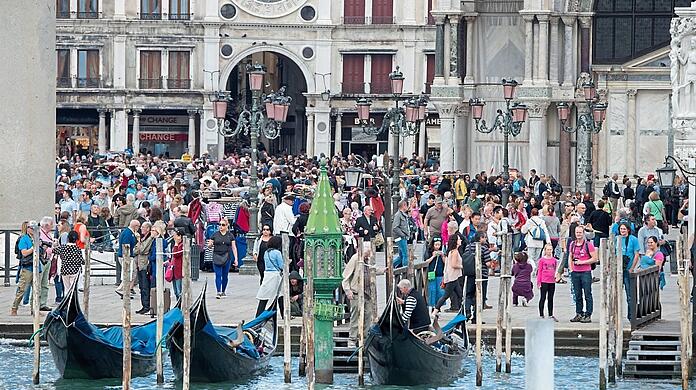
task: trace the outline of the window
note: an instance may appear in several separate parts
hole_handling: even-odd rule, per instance
[[[57,57],[57,87],[62,88],[71,88],[70,67],[70,50],[66,49],[56,49]]]
[[[304,6],[300,11],[300,15],[303,20],[306,21],[311,21],[315,18],[316,14],[316,10],[311,6]]]
[[[59,19],[65,19],[70,18],[70,0],[56,0],[56,17]]]
[[[98,0],[78,0],[78,8],[77,17],[83,19],[94,19],[98,18]]]
[[[139,85],[141,89],[158,89],[162,88],[161,67],[161,51],[140,51],[140,76]]]
[[[393,0],[373,0],[372,5],[372,24],[394,24],[393,9]]]
[[[142,20],[157,20],[161,19],[161,7],[160,0],[141,0],[141,11],[140,15]]]
[[[393,71],[392,66],[392,55],[389,54],[385,55],[372,55],[371,79],[370,92],[374,94],[391,94],[391,81],[388,75]]]
[[[365,0],[344,0],[344,24],[365,24]]]
[[[426,70],[425,93],[430,95],[431,91],[431,87],[434,79],[435,67],[435,54],[426,54]]]
[[[611,64],[624,63],[669,44],[670,40],[669,29],[674,7],[689,6],[691,0],[597,0],[595,7],[593,46],[594,63],[603,64]]]
[[[428,0],[427,17],[426,23],[429,25],[433,25],[435,24],[435,20],[433,16],[432,17],[432,12],[433,0]]]
[[[169,0],[170,4],[169,13],[169,20],[190,20],[189,0]]]
[[[77,84],[78,87],[85,88],[95,88],[100,86],[99,57],[99,50],[78,50]]]
[[[169,56],[168,69],[169,73],[168,78],[168,88],[173,89],[190,89],[189,59],[190,57],[190,52],[186,51],[170,51]]]
[[[343,55],[343,76],[342,89],[343,93],[364,93],[364,55]]]
[[[229,19],[227,20],[234,18],[236,15],[236,7],[232,4],[227,4],[223,5],[220,10],[221,16],[225,19]]]

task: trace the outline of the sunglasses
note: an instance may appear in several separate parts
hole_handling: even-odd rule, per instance
[[[224,223],[220,224],[220,226],[228,226],[228,224],[227,223]]]
[[[263,228],[262,231],[269,231],[272,229],[267,228]]]

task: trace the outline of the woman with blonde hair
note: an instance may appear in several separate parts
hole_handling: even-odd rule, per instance
[[[662,230],[664,234],[668,234],[668,227],[666,223],[666,213],[664,204],[660,198],[659,194],[655,190],[648,195],[648,201],[644,204],[643,211],[643,215],[654,215],[658,227]]]

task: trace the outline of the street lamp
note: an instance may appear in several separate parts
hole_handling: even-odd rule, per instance
[[[689,178],[689,176],[696,176],[696,171],[691,171],[684,167],[678,159],[670,155],[665,157],[664,167],[656,169],[657,174],[660,182],[660,188],[672,189],[677,169],[672,165],[670,161],[675,163],[688,185],[696,186],[696,183],[692,183]]]
[[[228,104],[231,99],[229,92],[223,91],[216,91],[208,95],[209,99],[213,104],[213,115],[217,122],[217,132],[224,137],[228,137],[233,136],[234,130],[230,128],[230,121],[226,119]]]
[[[515,95],[515,90],[518,85],[517,81],[503,79],[501,83],[503,87],[503,94],[506,104],[506,111],[498,110],[492,126],[488,127],[483,117],[483,109],[485,106],[483,99],[477,98],[470,99],[469,104],[475,123],[475,130],[481,133],[490,133],[496,130],[502,131],[504,138],[503,170],[502,175],[504,185],[501,191],[501,204],[507,205],[510,191],[508,183],[509,179],[509,135],[515,137],[520,134],[523,125],[527,118],[527,106],[518,102],[512,103]]]
[[[575,127],[568,126],[572,107],[570,103],[562,102],[557,103],[557,111],[562,130],[569,133],[583,131],[587,137],[587,149],[585,159],[585,171],[586,175],[585,182],[585,192],[592,193],[592,135],[600,132],[606,116],[607,103],[599,102],[594,83],[591,80],[583,83],[583,95],[587,105],[589,112],[579,113],[577,118]]]
[[[394,167],[392,173],[392,208],[396,210],[399,198],[400,169],[398,148],[400,142],[399,137],[412,136],[418,134],[422,121],[426,119],[428,98],[426,94],[414,95],[403,95],[404,77],[398,66],[389,75],[391,91],[396,105],[388,109],[383,118],[381,126],[375,127],[370,124],[370,109],[372,101],[364,97],[360,98],[356,101],[356,108],[359,122],[365,134],[372,135],[378,135],[387,131],[395,137]],[[405,100],[405,106],[399,106],[399,100]]]
[[[345,187],[351,187],[355,188],[359,186],[361,181],[362,176],[364,172],[362,169],[355,167],[351,166],[344,171],[345,179]]]

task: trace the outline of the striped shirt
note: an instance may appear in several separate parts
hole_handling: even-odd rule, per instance
[[[402,319],[405,324],[409,324],[408,323],[415,308],[417,304],[417,302],[416,298],[412,296],[408,296],[405,300],[404,306],[404,310],[402,315]]]

